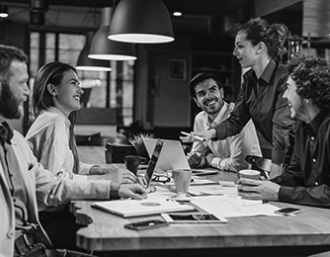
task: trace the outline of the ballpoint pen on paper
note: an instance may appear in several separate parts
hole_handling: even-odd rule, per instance
[[[205,141],[205,139],[199,136],[194,135],[193,138],[194,139],[202,141]],[[181,134],[187,136],[191,136],[191,134],[183,131],[181,131]]]

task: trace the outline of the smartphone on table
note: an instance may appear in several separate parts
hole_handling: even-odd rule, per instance
[[[225,221],[218,218],[212,214],[208,213],[198,212],[190,212],[182,213],[179,212],[175,213],[164,213],[160,215],[169,223],[172,224],[200,224],[219,223],[224,223]]]
[[[302,210],[298,208],[288,207],[280,209],[274,212],[277,214],[281,214],[285,216],[288,216],[297,214],[302,212]]]
[[[136,222],[129,223],[124,225],[124,227],[130,229],[139,231],[142,230],[150,229],[155,228],[164,227],[169,225],[169,223],[164,220],[156,219],[151,219],[153,220],[148,220]]]

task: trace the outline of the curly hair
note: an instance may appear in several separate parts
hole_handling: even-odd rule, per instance
[[[255,46],[262,41],[266,45],[268,54],[271,58],[276,58],[280,55],[286,52],[284,45],[288,37],[288,28],[283,24],[275,23],[270,25],[265,19],[254,18],[256,19],[252,19],[239,27],[238,31],[242,31],[246,33],[246,39],[250,41],[254,47]]]
[[[296,83],[297,87],[297,94],[302,98],[311,100],[314,105],[319,108],[323,110],[330,110],[330,76],[329,67],[325,59],[319,57],[307,56],[300,55],[295,57],[287,63],[287,68],[291,77]]]

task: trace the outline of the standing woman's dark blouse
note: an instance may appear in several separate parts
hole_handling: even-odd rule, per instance
[[[243,81],[235,106],[235,108],[228,119],[215,127],[216,133],[216,139],[222,139],[236,134],[240,132],[249,120],[251,118],[258,132],[263,136],[266,141],[266,148],[261,146],[262,148],[263,157],[272,159],[272,162],[277,164],[284,163],[289,142],[288,135],[290,128],[294,122],[290,117],[290,111],[286,101],[282,97],[285,90],[285,86],[288,76],[287,69],[272,58],[268,65],[259,79],[257,77],[253,69],[251,69],[244,74]],[[272,149],[272,154],[267,153],[266,149]]]

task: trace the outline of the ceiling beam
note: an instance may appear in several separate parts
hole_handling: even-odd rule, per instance
[[[286,1],[280,0],[254,0],[255,10],[255,17],[262,17],[269,14],[283,9],[294,4],[299,3],[297,2],[301,2],[304,0],[284,0]],[[328,0],[324,0],[326,1]]]

